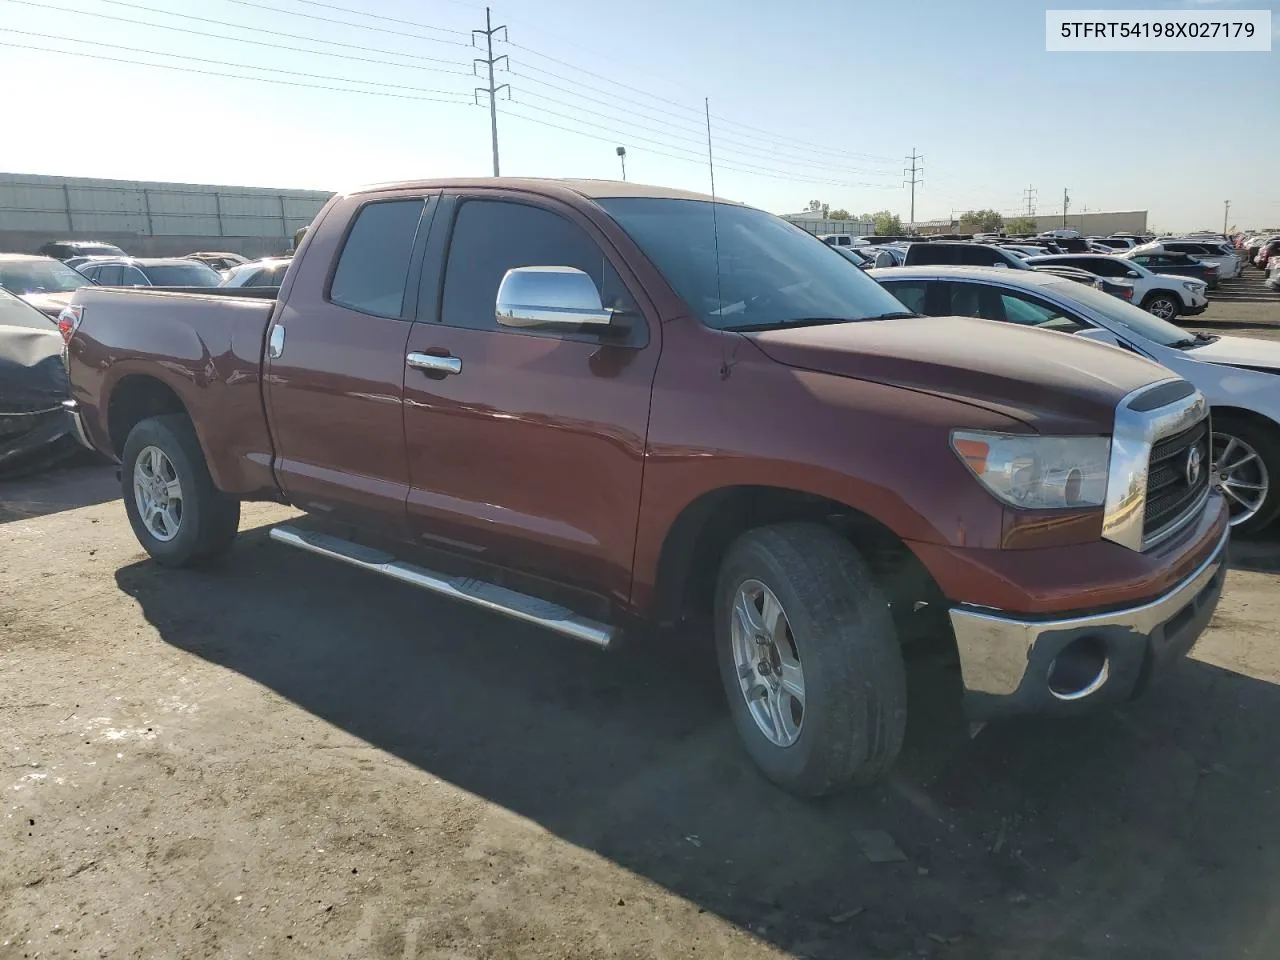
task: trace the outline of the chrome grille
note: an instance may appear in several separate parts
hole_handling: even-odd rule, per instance
[[[1209,486],[1210,469],[1209,426],[1207,420],[1202,420],[1190,428],[1158,442],[1153,446],[1149,462],[1146,505],[1144,511],[1144,537],[1147,541],[1158,540],[1164,532],[1180,524],[1190,512],[1198,508]],[[1199,462],[1193,479],[1189,464],[1194,460]]]

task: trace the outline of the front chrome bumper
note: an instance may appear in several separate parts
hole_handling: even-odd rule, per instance
[[[1154,669],[1189,652],[1209,621],[1217,605],[1225,577],[1229,528],[1206,561],[1181,583],[1161,597],[1140,606],[1056,620],[1028,620],[960,605],[949,611],[960,657],[967,710],[974,719],[1021,713],[1069,713],[1123,700],[1139,692]],[[1106,665],[1100,682],[1085,696],[1063,698],[1050,689],[1049,676],[1056,658],[1069,644],[1085,637],[1095,638],[1106,650]]]

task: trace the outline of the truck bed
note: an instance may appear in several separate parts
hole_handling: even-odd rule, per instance
[[[77,291],[72,303],[83,308],[82,320],[71,346],[73,393],[95,445],[104,450],[119,446],[120,438],[110,437],[111,411],[104,408],[108,398],[124,396],[116,388],[127,377],[135,387],[145,380],[167,387],[190,415],[208,455],[210,472],[221,489],[246,497],[275,491],[270,467],[272,451],[261,391],[264,337],[276,306],[273,290],[246,292],[232,288],[121,288],[89,287]]]

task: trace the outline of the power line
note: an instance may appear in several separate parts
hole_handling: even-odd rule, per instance
[[[763,158],[826,168],[838,164],[845,172],[866,174],[872,176],[887,176],[880,171],[860,168],[846,167],[838,161],[811,158],[779,151],[774,148],[744,139],[739,136],[729,137],[718,131],[717,140],[722,146],[727,144],[744,152],[751,152]],[[615,106],[614,102],[574,91],[513,70],[507,70],[511,75],[548,88],[566,93],[573,97],[606,106]],[[619,118],[535,92],[525,91],[525,96],[531,96],[582,111],[611,119]],[[676,126],[669,120],[642,114],[643,119],[666,125],[682,132],[701,133],[697,126]],[[676,114],[648,107],[641,108],[681,119]],[[700,136],[697,141],[700,145],[705,140]],[[628,109],[619,105],[616,109]]]
[[[862,187],[884,189],[884,184],[852,182],[792,175],[775,169],[739,166],[717,162],[717,168],[753,175],[775,177],[786,176],[793,181],[840,187]],[[606,137],[536,118],[511,110],[511,103],[522,105],[517,101],[506,102],[501,111],[503,114],[519,118],[529,122],[603,142],[616,143],[616,135],[629,136],[625,133],[592,124],[591,128],[615,134],[615,137]],[[706,161],[705,155],[680,147],[673,147],[659,142],[658,146],[668,146],[668,150],[680,150],[692,155],[680,155],[649,148],[645,148],[648,153],[666,158],[703,165]],[[566,115],[552,114],[561,117]]]
[[[212,38],[333,57],[340,55],[248,39],[208,33],[165,24],[155,23],[107,14],[62,7],[29,0],[3,0],[9,2],[64,13],[93,17],[112,21]],[[279,37],[279,32],[275,30],[251,27],[219,20],[183,14],[177,14],[119,0],[100,0],[102,2],[162,15],[182,17],[186,19],[256,33]],[[379,54],[402,57],[426,62],[466,66],[458,61],[428,57],[385,49],[297,35],[298,40]],[[407,64],[383,64],[390,66],[424,70],[436,69]],[[366,58],[344,57],[343,59],[362,60]],[[467,74],[467,70],[458,70],[459,74]]]
[[[1032,186],[1028,186],[1023,192],[1023,196],[1026,208],[1025,213],[1027,217],[1035,217],[1035,198],[1038,192]]]
[[[277,84],[293,87],[361,94],[419,101],[469,106],[471,102],[464,100],[447,100],[431,97],[372,90],[330,86],[284,80],[269,77],[247,76],[167,64],[152,63],[108,56],[81,51],[71,51],[0,41],[0,46],[18,49],[94,59],[109,62],[203,75]]]
[[[355,10],[337,5],[323,2],[319,0],[293,0],[297,3],[358,15],[377,20],[422,28],[464,36],[468,36],[467,31],[428,25],[413,21]]]
[[[0,32],[61,41],[155,56],[168,57],[181,60],[227,67],[277,73],[313,79],[362,84],[430,94],[461,95],[458,91],[416,87],[321,74],[314,74],[298,71],[211,59],[115,44],[94,40],[81,40],[76,38],[17,30],[0,26]]]
[[[274,50],[286,50],[347,61],[368,63],[387,67],[386,61],[291,46],[274,41],[270,42],[206,32],[164,24],[155,24],[135,19],[85,11],[72,10],[27,0],[4,0],[8,2],[80,15],[96,17],[112,21],[209,38],[260,46]],[[463,70],[448,70],[438,67],[420,66],[416,64],[396,65],[393,66],[452,75],[470,76],[470,72]],[[390,54],[396,53],[376,48],[354,47],[371,52]],[[451,61],[423,58],[442,63],[455,63]],[[315,40],[322,43],[332,42]],[[54,39],[63,39],[60,35]]]
[[[658,134],[672,139],[694,144],[700,147],[705,144],[705,137],[686,137],[644,125],[628,119],[588,108],[530,91],[521,91],[521,97],[530,97],[568,107],[581,113],[585,113],[641,130]],[[835,163],[820,161],[764,152],[749,145],[744,146],[736,142],[731,142],[737,153],[764,161],[813,167],[823,170],[831,170]],[[879,172],[840,167],[846,172],[867,174],[878,177]],[[527,104],[536,109],[544,109],[535,104]],[[717,141],[723,147],[722,138],[718,134]],[[673,128],[683,132],[686,128]],[[657,123],[666,123],[658,119]],[[576,119],[570,116],[565,119]]]
[[[407,35],[403,31],[335,19],[318,15],[280,9],[250,0],[226,0],[226,2],[281,15],[290,16],[403,37]],[[451,40],[413,34],[407,36],[436,43],[461,46],[471,45],[458,40]],[[454,33],[460,32],[425,24],[412,23],[412,25],[423,29]],[[362,12],[339,7],[337,9],[359,16],[370,16]]]

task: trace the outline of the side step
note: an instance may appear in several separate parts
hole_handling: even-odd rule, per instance
[[[391,554],[330,535],[284,525],[273,528],[269,536],[278,542],[338,560],[371,572],[410,584],[448,598],[462,601],[484,609],[538,625],[561,634],[607,649],[620,633],[618,628],[580,616],[559,605],[490,583],[471,578],[441,574],[398,560]]]

